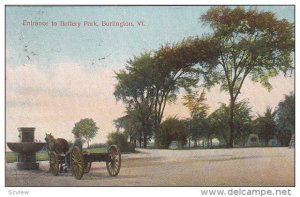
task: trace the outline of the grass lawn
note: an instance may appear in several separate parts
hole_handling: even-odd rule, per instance
[[[97,148],[85,149],[83,150],[87,150],[91,153],[103,153],[107,152],[107,148],[105,147],[101,148]]]
[[[9,163],[16,162],[17,160],[17,153],[11,152],[6,152],[5,158],[6,156],[6,162]],[[48,152],[44,151],[41,151],[36,153],[36,157],[37,161],[47,161],[49,159],[48,156]]]
[[[17,154],[13,152],[6,152],[5,157],[6,157],[6,161],[7,163],[16,162],[17,160]]]

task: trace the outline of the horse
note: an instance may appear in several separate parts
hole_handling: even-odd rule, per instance
[[[57,138],[55,139],[53,135],[51,133],[49,134],[45,133],[46,135],[45,140],[48,146],[48,148],[50,151],[54,151],[58,154],[65,153],[69,150],[69,145],[67,141],[65,139],[61,138]]]

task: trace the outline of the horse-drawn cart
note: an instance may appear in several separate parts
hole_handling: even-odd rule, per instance
[[[87,151],[81,151],[80,148],[76,147],[71,151],[70,156],[71,166],[72,172],[75,178],[79,180],[81,179],[84,173],[88,173],[90,171],[92,163],[97,161],[100,162],[106,162],[106,164],[107,170],[110,176],[117,176],[120,170],[121,166],[121,155],[119,149],[116,145],[111,145],[113,146],[110,146],[107,153],[90,153]],[[62,154],[56,154],[56,152],[55,151],[51,151],[49,160],[50,166],[50,170],[53,175],[56,176],[60,173],[63,173],[63,165],[61,165],[65,163],[65,156]]]

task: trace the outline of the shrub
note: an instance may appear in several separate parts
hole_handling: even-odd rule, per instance
[[[108,139],[107,144],[112,145],[114,144],[118,146],[121,152],[134,152],[135,148],[133,145],[128,142],[128,134],[124,133],[116,132],[112,133],[111,132],[108,136]]]

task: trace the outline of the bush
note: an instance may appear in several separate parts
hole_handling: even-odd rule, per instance
[[[131,144],[128,141],[128,135],[124,133],[116,132],[112,133],[111,132],[108,136],[108,139],[107,144],[112,145],[114,144],[118,146],[121,152],[133,152],[135,151],[135,147]]]

